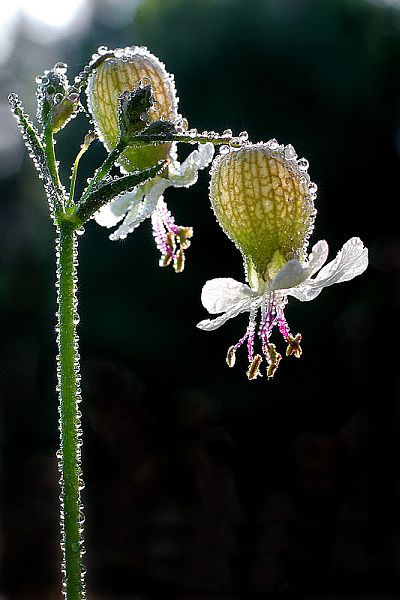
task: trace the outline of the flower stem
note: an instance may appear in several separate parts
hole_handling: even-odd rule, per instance
[[[111,151],[103,163],[96,171],[94,176],[85,190],[81,198],[80,202],[84,202],[89,195],[109,172],[114,165],[120,155],[126,148],[126,144],[123,142],[119,142]]]
[[[61,181],[60,181],[55,153],[53,132],[51,130],[48,126],[44,130],[44,149],[46,157],[46,160],[48,167],[54,186],[57,191],[59,196],[58,200],[64,196]],[[59,211],[64,209],[63,205],[58,205],[54,208]]]
[[[68,600],[83,600],[85,596],[84,574],[82,558],[83,552],[83,513],[80,495],[83,484],[81,476],[81,427],[80,422],[81,416],[78,406],[81,399],[80,386],[78,343],[76,325],[78,320],[76,292],[77,236],[71,223],[62,221],[57,229],[57,247],[58,323],[58,344],[59,348],[57,373],[58,377],[59,407],[60,449],[58,453],[60,474],[61,496],[61,526],[63,561],[62,567],[64,596]]]

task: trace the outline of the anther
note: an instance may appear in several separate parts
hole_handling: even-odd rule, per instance
[[[269,363],[267,371],[267,375],[269,379],[273,378],[274,375],[279,365],[281,358],[281,354],[277,352],[275,344],[271,343],[268,344]]]
[[[261,377],[262,376],[260,372],[260,366],[262,361],[262,357],[258,354],[257,354],[251,363],[247,372],[247,376],[249,380],[253,380],[260,376]]]
[[[229,367],[231,368],[235,365],[236,359],[236,350],[234,346],[231,346],[228,350],[226,358],[226,361]]]
[[[297,336],[288,335],[286,338],[287,343],[288,341],[288,345],[286,351],[286,356],[294,355],[294,356],[299,359],[302,354],[302,350],[300,344],[302,339],[302,335],[299,333],[295,335]]]

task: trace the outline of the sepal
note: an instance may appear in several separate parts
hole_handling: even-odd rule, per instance
[[[128,146],[133,141],[132,138],[144,129],[149,119],[149,112],[154,102],[154,98],[151,85],[147,85],[142,87],[140,86],[131,91],[127,90],[121,94],[118,112],[118,122],[120,133],[120,137]]]

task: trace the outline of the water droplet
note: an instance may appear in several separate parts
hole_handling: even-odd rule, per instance
[[[55,72],[61,75],[64,75],[67,71],[67,64],[63,62],[57,62],[54,66],[54,68],[53,68]]]
[[[76,230],[76,234],[80,236],[84,234],[85,232],[85,231],[84,227],[82,227]],[[89,179],[88,181],[90,181]]]
[[[279,146],[279,144],[275,138],[274,138],[270,140],[266,143],[267,146],[270,150],[274,150],[278,148]]]
[[[244,131],[240,132],[238,137],[239,137],[240,142],[243,142],[241,143],[248,141],[249,136],[247,131]]]
[[[307,159],[303,157],[297,161],[298,166],[301,171],[307,171],[309,167],[309,163]]]
[[[41,81],[42,85],[47,85],[49,82],[49,78],[45,76],[43,76]]]
[[[108,49],[108,47],[106,46],[99,46],[97,50],[97,53],[98,51],[99,55],[103,55],[103,54],[107,53]]]
[[[292,160],[298,157],[297,156],[297,155],[294,148],[291,144],[289,144],[285,146],[284,151],[284,158],[287,160]]]
[[[227,145],[221,145],[219,151],[221,155],[223,155],[228,154],[230,151],[230,147]]]
[[[40,85],[41,83],[42,85],[42,77],[40,76],[36,76],[35,81],[36,83]]]
[[[140,87],[144,87],[148,86],[152,84],[151,79],[148,77],[142,77],[139,81],[138,83]]]

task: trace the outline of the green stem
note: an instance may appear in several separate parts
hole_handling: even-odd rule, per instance
[[[54,140],[53,133],[50,127],[46,127],[44,130],[44,149],[47,163],[52,180],[55,187],[60,197],[63,198],[64,196],[62,185],[60,180],[56,161],[54,145]],[[59,210],[63,210],[64,207],[55,207]]]
[[[59,414],[60,440],[59,463],[61,478],[61,520],[63,563],[63,589],[66,600],[83,600],[85,596],[84,574],[82,561],[83,547],[83,515],[80,492],[83,486],[81,475],[81,432],[79,404],[81,398],[80,387],[78,341],[76,326],[78,319],[76,293],[77,235],[69,222],[62,222],[57,229],[57,269],[58,291],[58,343],[59,349],[58,366]]]
[[[120,141],[112,150],[103,163],[96,171],[92,179],[82,195],[80,202],[84,202],[91,192],[96,185],[101,182],[104,177],[106,176],[113,166],[122,152],[126,149],[126,144]]]
[[[209,136],[201,134],[193,135],[186,133],[179,133],[173,134],[169,133],[151,134],[146,134],[145,132],[136,134],[133,138],[135,142],[147,143],[149,144],[153,143],[180,142],[193,144],[194,143],[204,143],[208,142],[214,145],[228,145],[234,147],[240,148],[243,144],[238,137],[226,136],[219,135],[216,137]]]

